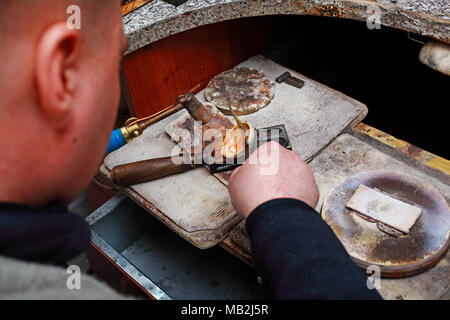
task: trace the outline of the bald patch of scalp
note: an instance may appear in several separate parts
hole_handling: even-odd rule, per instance
[[[60,21],[67,21],[70,15],[67,12],[67,8],[72,5],[78,5],[81,10],[81,32],[86,31],[91,35],[95,35],[98,26],[105,21],[109,10],[114,6],[111,0],[1,0],[0,21],[0,37],[13,36],[26,32],[27,33],[40,31],[52,23]],[[102,35],[107,37],[107,34]]]
[[[68,7],[72,5],[79,5],[81,13],[81,27],[80,31],[85,49],[91,52],[95,51],[106,42],[110,41],[111,37],[109,32],[107,31],[110,26],[108,16],[115,13],[111,10],[119,10],[119,0],[11,0],[0,0],[1,4],[0,17],[0,59],[4,60],[19,59],[24,50],[29,50],[29,43],[36,43],[46,28],[55,23],[62,22],[67,22],[71,14],[67,12]]]
[[[13,99],[11,91],[15,88],[26,83],[27,71],[23,66],[32,66],[32,61],[35,49],[45,31],[52,25],[57,23],[66,22],[70,16],[67,12],[67,8],[71,5],[78,5],[81,10],[81,26],[80,35],[82,50],[92,57],[97,58],[97,53],[101,47],[108,44],[112,37],[108,31],[114,23],[114,19],[110,19],[111,15],[119,15],[119,0],[0,0],[0,60],[4,62],[0,76],[0,95],[3,99],[0,103],[0,111],[3,107],[16,102],[6,101],[9,94],[9,100]]]

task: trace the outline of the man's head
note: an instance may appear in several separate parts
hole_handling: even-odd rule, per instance
[[[126,39],[123,33],[120,12],[120,0],[2,0],[2,9],[0,13],[0,60],[2,64],[0,75],[0,126],[2,133],[0,137],[0,201],[25,203],[32,205],[41,205],[54,200],[69,201],[86,187],[101,162],[116,115],[119,98],[119,66],[126,44]],[[67,22],[74,12],[66,10],[73,4],[80,8],[81,29],[72,29],[67,26]]]

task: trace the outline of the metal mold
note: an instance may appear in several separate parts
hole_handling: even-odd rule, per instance
[[[450,244],[450,212],[446,200],[436,189],[429,184],[410,175],[384,171],[369,171],[353,176],[331,191],[323,205],[322,214],[325,218],[356,263],[364,269],[371,265],[376,265],[380,267],[382,276],[392,278],[402,277],[416,274],[434,266],[447,251]],[[377,225],[364,219],[359,215],[345,206],[347,201],[360,184],[383,191],[400,200],[421,208],[422,214],[407,236],[395,237],[380,230]]]

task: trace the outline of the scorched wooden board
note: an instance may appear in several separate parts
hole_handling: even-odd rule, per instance
[[[260,56],[256,56],[238,65],[262,70],[273,80],[286,71],[290,71],[292,75],[306,82],[302,90],[284,83],[275,85],[275,97],[268,106],[253,114],[241,117],[242,120],[248,121],[258,128],[281,124],[286,126],[294,150],[306,160],[310,160],[347,128],[355,125],[362,120],[367,113],[367,108],[361,103],[302,75],[286,68]],[[150,182],[123,188],[124,192],[175,232],[194,245],[200,248],[208,248],[222,241],[233,227],[241,220],[232,207],[226,186],[204,168],[199,168],[194,170]],[[109,176],[109,171],[117,165],[153,158],[169,156],[176,145],[165,132],[166,127],[175,120],[185,115],[188,111],[182,110],[145,130],[142,136],[133,140],[125,146],[107,156],[101,169],[104,176]],[[204,91],[196,95],[200,101],[205,102]]]

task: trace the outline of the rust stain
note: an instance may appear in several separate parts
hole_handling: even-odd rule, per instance
[[[435,155],[429,152],[412,145],[406,142],[396,138],[375,128],[369,126],[363,123],[359,123],[354,129],[361,132],[366,134],[371,137],[393,148],[398,150],[430,167],[434,168],[450,176],[450,161]]]
[[[136,10],[150,2],[152,0],[135,0],[131,2],[123,5],[121,6],[121,10],[122,16],[125,16],[130,13]]]
[[[415,158],[420,158],[422,154],[423,150],[408,143],[406,146],[406,153]]]
[[[233,242],[230,238],[231,237],[226,237],[220,244],[220,246],[241,260],[248,265],[253,268],[255,268],[254,262],[252,257],[248,252],[244,250],[238,245]]]
[[[303,2],[304,1],[299,0],[295,2],[295,6],[301,10],[303,13],[305,10],[305,6]]]
[[[307,14],[316,15],[326,16],[331,17],[340,17],[344,15],[344,13],[340,7],[336,5],[332,4],[327,4],[319,6],[314,6],[313,8],[305,10]],[[299,0],[296,5],[304,7],[303,6]]]

